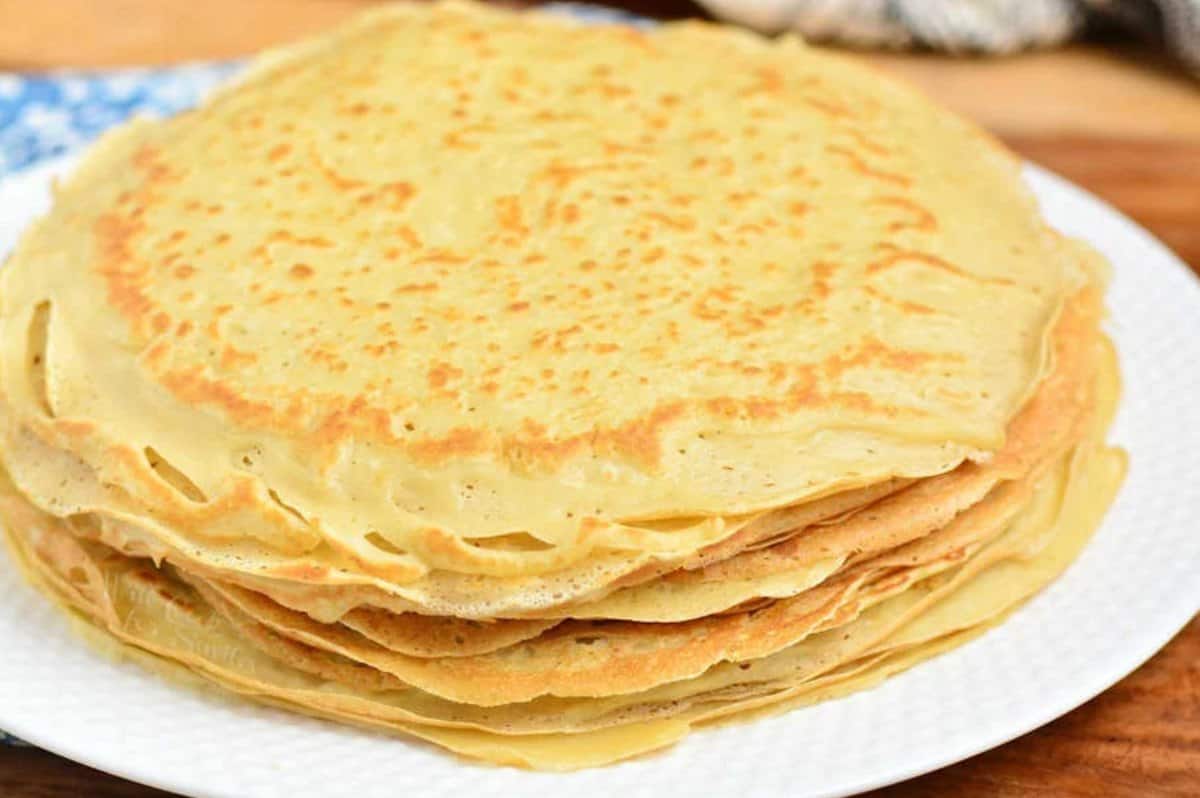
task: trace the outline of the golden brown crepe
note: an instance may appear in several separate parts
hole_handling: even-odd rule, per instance
[[[56,192],[54,208],[27,231],[0,278],[0,515],[18,562],[97,642],[159,669],[319,717],[406,733],[485,761],[556,770],[603,764],[670,744],[692,729],[844,694],[980,634],[1060,572],[1096,526],[1119,481],[1124,460],[1102,442],[1119,391],[1115,359],[1102,334],[1104,264],[1089,249],[1050,230],[1021,182],[1016,159],[983,134],[901,85],[789,38],[772,41],[698,22],[641,30],[444,2],[383,7],[321,37],[263,57],[247,74],[194,111],[164,121],[139,120],[107,135]]]

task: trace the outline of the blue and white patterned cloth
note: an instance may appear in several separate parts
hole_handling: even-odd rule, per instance
[[[154,69],[135,69],[101,72],[61,72],[38,75],[0,73],[0,176],[77,148],[89,142],[105,130],[139,112],[168,115],[193,105],[206,93],[237,69],[237,63],[217,63]]]

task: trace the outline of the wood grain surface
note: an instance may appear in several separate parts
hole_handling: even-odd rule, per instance
[[[1097,194],[1149,229],[1194,268],[1200,265],[1200,82],[1178,72],[1153,53],[1133,43],[1079,44],[1062,50],[991,60],[951,58],[928,54],[866,54],[880,68],[911,79],[936,98],[987,126],[1019,153]],[[1086,705],[1020,739],[943,770],[871,794],[877,798],[1075,796],[1114,798],[1169,795],[1200,796],[1200,620],[1195,621],[1149,663]],[[157,63],[241,55],[321,28],[367,4],[368,0],[49,0],[0,0],[0,68],[100,64]],[[147,798],[166,794],[104,774],[36,749],[0,747],[0,796],[7,798]],[[702,15],[688,0],[626,0],[621,7],[661,18]]]

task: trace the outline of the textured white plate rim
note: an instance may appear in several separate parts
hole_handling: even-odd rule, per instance
[[[8,656],[0,660],[0,711],[0,727],[40,747],[104,771],[167,790],[199,796],[281,795],[292,791],[281,778],[285,768],[262,765],[260,774],[221,770],[216,777],[230,776],[224,785],[213,783],[214,773],[180,767],[179,758],[192,762],[185,747],[197,741],[157,739],[159,747],[140,756],[120,755],[110,727],[97,728],[89,736],[72,727],[68,711],[54,712],[68,691],[90,692],[89,705],[109,711],[110,723],[119,727],[129,699],[105,694],[106,681],[116,668],[151,695],[173,690],[184,716],[196,720],[203,714],[225,726],[216,748],[238,744],[239,724],[264,721],[273,729],[303,728],[305,734],[345,738],[364,747],[383,741],[399,760],[410,754],[417,759],[426,747],[293,716],[283,712],[232,703],[169,686],[131,666],[116,665],[85,651],[82,644],[61,657],[79,655],[95,662],[88,684],[29,683],[30,673],[12,665]],[[1192,582],[1192,589],[1158,596],[1152,610],[1134,614],[1137,622],[1117,650],[1102,652],[1099,639],[1092,639],[1099,654],[1088,670],[1057,690],[1017,698],[1006,713],[908,756],[900,739],[887,756],[877,757],[853,771],[812,776],[810,763],[785,760],[795,767],[798,780],[789,780],[789,794],[817,796],[842,795],[894,783],[957,762],[1031,731],[1082,704],[1130,673],[1170,640],[1200,608],[1200,582]],[[541,791],[555,781],[585,794],[616,787],[635,794],[681,788],[669,761],[706,756],[704,749],[720,750],[719,738],[752,737],[748,730],[783,724],[800,713],[838,712],[842,727],[854,727],[855,713],[866,716],[867,730],[873,730],[869,704],[928,671],[955,662],[1033,622],[1033,616],[1052,600],[1062,600],[1077,576],[1078,563],[1001,627],[968,645],[891,680],[874,690],[750,725],[702,732],[667,753],[610,768],[565,775],[529,774],[509,769],[482,768],[436,753],[433,761],[447,762],[477,790],[490,779],[500,794]],[[1025,174],[1053,224],[1090,240],[1113,258],[1113,246],[1122,246],[1139,256],[1137,265],[1115,258],[1115,286],[1131,290],[1170,282],[1169,296],[1179,310],[1200,311],[1200,287],[1185,266],[1147,232],[1093,196],[1038,167],[1030,166]],[[74,158],[64,158],[11,176],[0,183],[0,253],[41,203],[51,177],[68,169]],[[400,785],[387,783],[396,773],[350,777],[338,764],[326,774],[311,753],[304,756],[306,794],[382,795],[402,792]],[[36,620],[6,615],[7,601],[0,610],[0,635],[25,634],[27,646],[66,634],[65,628],[38,627]],[[1127,401],[1118,420],[1116,439],[1132,451],[1132,474],[1157,453],[1144,442],[1122,435],[1129,405]],[[1139,361],[1128,356],[1136,330],[1122,329],[1122,306],[1115,304],[1116,338],[1127,377]],[[753,792],[764,752],[756,751],[752,762],[741,765],[741,790]],[[1176,559],[1183,571],[1200,572],[1200,547],[1184,548]],[[1128,484],[1098,536],[1113,537],[1112,522],[1122,505],[1135,499]],[[1198,386],[1192,371],[1176,372],[1174,390],[1186,395]],[[0,588],[30,591],[18,585],[6,556],[0,568]],[[64,692],[39,696],[43,712],[30,711],[20,696],[55,687]],[[1200,360],[1200,346],[1194,336],[1179,343]],[[438,775],[422,785],[427,795],[439,793]],[[55,658],[39,659],[38,668],[54,673]],[[1095,544],[1079,558],[1095,566]],[[1190,494],[1183,498],[1193,511],[1200,510]],[[1134,268],[1151,269],[1145,277],[1132,276]],[[906,712],[919,714],[926,708],[911,705]],[[782,745],[775,731],[764,739]],[[963,684],[946,682],[947,694]],[[6,650],[14,640],[0,637]],[[1051,649],[1063,639],[1045,641]]]

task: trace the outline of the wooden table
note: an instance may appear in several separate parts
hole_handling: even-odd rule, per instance
[[[960,60],[932,55],[869,55],[881,68],[904,75],[947,104],[985,125],[1020,153],[1101,196],[1155,233],[1194,268],[1200,265],[1200,81],[1179,74],[1151,53],[1125,43],[1109,50],[1092,45],[992,61]],[[990,796],[1104,796],[1200,795],[1200,620],[1196,620],[1150,662],[1101,696],[1045,727],[973,759],[874,794],[890,798],[955,795]],[[71,64],[163,63],[179,60],[236,55],[316,30],[364,5],[369,0],[54,0],[47,3],[0,0],[0,67],[38,67]],[[92,770],[39,750],[0,747],[0,797],[25,798],[80,796],[138,798],[166,795]],[[664,18],[701,14],[685,0],[626,0],[623,7]]]

